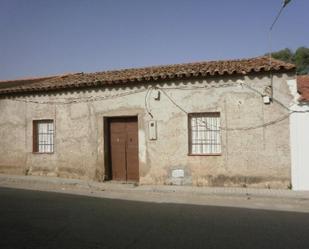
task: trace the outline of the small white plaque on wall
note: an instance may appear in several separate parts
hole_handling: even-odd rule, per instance
[[[153,120],[151,122],[150,120],[148,126],[149,130],[148,128],[149,132],[149,139],[152,140],[156,140],[157,138],[157,122]]]
[[[184,178],[184,170],[182,169],[175,169],[177,170],[172,170],[172,177],[175,178]]]

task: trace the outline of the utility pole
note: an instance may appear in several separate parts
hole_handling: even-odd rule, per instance
[[[269,65],[271,69],[272,63],[272,31],[274,27],[282,13],[284,9],[291,1],[292,0],[283,0],[283,3],[278,13],[269,29],[269,43],[270,47],[269,56]],[[271,85],[271,100],[273,100],[274,91],[273,86],[273,76],[270,69]]]

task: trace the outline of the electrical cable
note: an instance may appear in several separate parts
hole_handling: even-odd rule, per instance
[[[23,99],[13,98],[6,98],[9,100],[26,103],[43,104],[52,104],[63,105],[79,103],[89,102],[105,100],[121,97],[122,97],[138,93],[146,91],[146,89],[139,89],[137,90],[131,91],[117,94],[100,97],[95,97],[91,96],[91,97],[78,98],[70,99],[67,101],[39,101]]]
[[[151,87],[150,86],[147,90],[147,91],[145,95],[145,104],[144,102],[145,106],[145,109],[147,113],[148,113],[151,118],[153,118],[153,116],[150,110],[148,103],[148,97],[151,93],[153,88]]]
[[[208,86],[196,86],[186,87],[188,86],[180,87],[149,87],[146,89],[141,89],[112,95],[100,97],[77,98],[67,101],[40,101],[20,99],[15,98],[13,99],[9,98],[9,100],[18,101],[26,103],[43,104],[53,104],[64,105],[78,103],[106,100],[130,95],[146,91],[144,103],[145,105],[145,110],[152,119],[154,117],[150,110],[149,103],[148,99],[154,89],[160,90],[170,101],[174,105],[179,109],[186,114],[190,114],[172,98],[168,94],[165,90],[208,90],[212,88],[219,88],[235,86],[243,86],[256,93],[261,96],[263,96],[263,94],[249,85],[241,83],[242,84],[236,83],[226,83],[226,84],[215,86],[214,85]],[[281,117],[277,119],[263,124],[250,127],[235,127],[237,128],[219,127],[223,130],[229,131],[242,130],[247,130],[256,129],[269,126],[275,124],[284,120],[294,113],[308,113],[309,110],[302,111],[292,110],[277,99],[272,99],[277,103],[288,111],[288,114]],[[208,126],[210,124],[205,124]]]
[[[220,126],[220,129],[227,131],[244,131],[256,129],[266,127],[281,122],[286,119],[293,113],[296,111],[292,111],[287,114],[275,120],[262,124],[254,126],[248,127],[238,127],[232,128],[224,127]],[[189,113],[182,107],[178,104],[177,104],[175,100],[170,97],[163,88],[159,88],[162,92],[170,101],[172,103],[183,112],[188,115]],[[210,125],[204,122],[202,123],[208,126]],[[211,128],[215,129],[218,127],[212,127]],[[208,127],[205,128],[209,129]]]

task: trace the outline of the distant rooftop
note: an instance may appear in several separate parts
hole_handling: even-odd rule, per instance
[[[304,75],[302,76],[298,76],[297,79],[298,91],[301,96],[300,101],[307,102],[309,102],[309,75]]]

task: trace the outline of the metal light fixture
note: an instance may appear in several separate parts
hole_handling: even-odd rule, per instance
[[[291,1],[292,0],[284,0],[283,4],[283,8],[287,6]]]
[[[271,69],[272,61],[272,44],[271,39],[272,41],[272,31],[283,10],[291,1],[292,0],[283,0],[283,3],[281,8],[275,19],[270,27],[269,32],[269,42],[270,46],[269,59],[269,66]],[[273,81],[273,76],[270,69],[270,75],[271,81],[270,85],[271,89],[271,99],[272,101],[274,96]]]
[[[270,28],[270,30],[272,30],[275,24],[279,18],[283,10],[291,1],[292,0],[284,0],[283,3],[282,7],[281,7],[279,12],[275,19]]]

